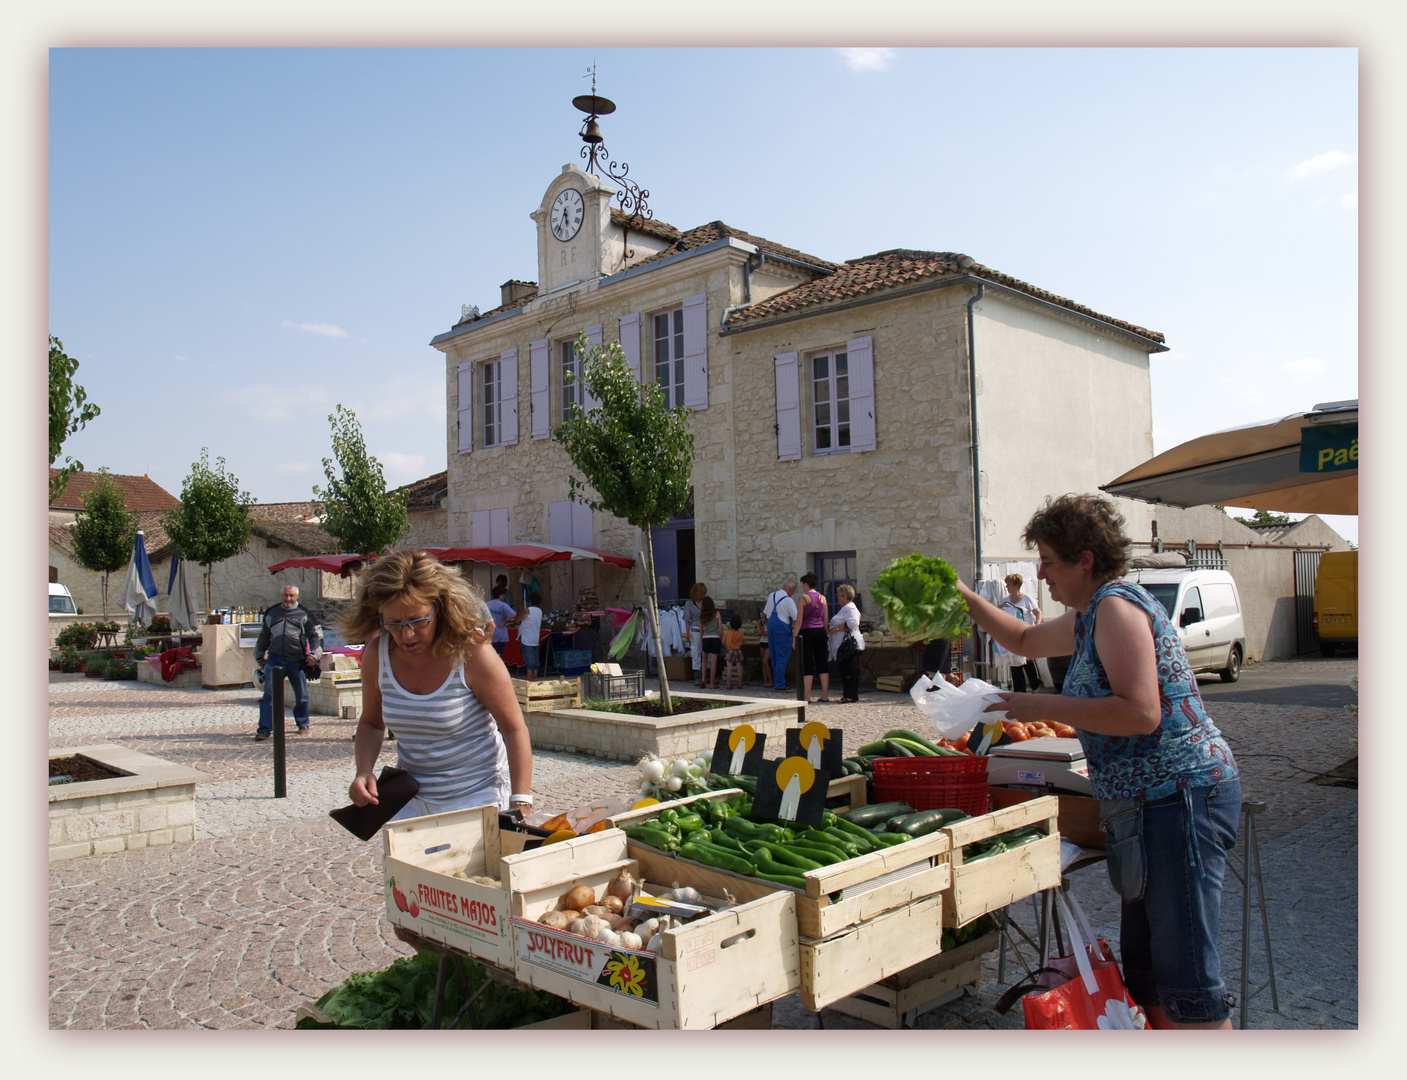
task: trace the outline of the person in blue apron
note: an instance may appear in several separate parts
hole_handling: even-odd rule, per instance
[[[986,710],[1023,723],[1043,719],[1076,727],[1105,830],[1108,877],[1122,901],[1120,951],[1126,988],[1156,1028],[1229,1028],[1233,999],[1222,982],[1217,942],[1226,853],[1235,843],[1241,807],[1239,772],[1229,746],[1207,714],[1178,633],[1162,604],[1141,587],[1123,580],[1130,545],[1121,516],[1111,501],[1095,495],[1066,495],[1047,501],[1025,526],[1023,542],[1039,551],[1038,576],[1067,612],[1038,624],[1024,623],[958,583],[972,619],[1006,649],[1027,657],[1071,656],[1060,696],[1006,693]]]
[[[773,677],[773,690],[788,690],[786,679],[787,665],[791,655],[798,614],[795,602],[792,598],[798,587],[798,582],[794,577],[788,576],[780,589],[773,592],[764,605],[762,614],[767,626],[771,665]]]

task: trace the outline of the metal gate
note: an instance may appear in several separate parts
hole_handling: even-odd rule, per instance
[[[1314,633],[1312,617],[1313,613],[1314,589],[1318,566],[1323,551],[1314,551],[1297,550],[1293,552],[1294,562],[1296,609],[1297,653],[1316,652],[1318,643]]]

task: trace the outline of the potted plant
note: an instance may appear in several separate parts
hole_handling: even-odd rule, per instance
[[[93,647],[96,637],[96,631],[91,623],[74,623],[63,628],[56,637],[56,643],[60,649],[70,648],[76,651]]]
[[[101,678],[105,676],[108,667],[108,663],[103,657],[95,657],[88,661],[84,670],[88,678]]]
[[[149,633],[153,635],[163,635],[170,634],[171,630],[171,625],[168,615],[158,614],[153,619],[149,627]]]
[[[78,652],[75,648],[69,646],[62,649],[60,653],[60,670],[64,673],[73,673],[78,670],[79,662]]]
[[[60,665],[61,661],[59,655],[51,655],[49,658],[49,670],[52,671],[60,670]]]

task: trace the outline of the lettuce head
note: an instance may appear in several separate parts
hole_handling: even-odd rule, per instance
[[[967,606],[957,589],[958,574],[946,560],[914,553],[893,561],[878,575],[871,589],[871,595],[884,613],[890,632],[903,641],[910,643],[950,637],[965,623]]]

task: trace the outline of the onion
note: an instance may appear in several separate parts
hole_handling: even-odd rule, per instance
[[[619,899],[622,903],[630,901],[636,893],[638,884],[627,869],[623,869],[606,885],[606,897],[602,899],[604,903],[608,897]]]
[[[619,933],[623,931],[629,931],[634,930],[639,920],[632,917],[618,914],[610,916],[607,921],[610,925],[611,929]]]
[[[681,778],[687,776],[690,766],[690,762],[680,759],[674,762],[672,768],[672,775]]]
[[[583,910],[596,902],[595,891],[588,886],[578,885],[569,890],[561,899],[560,905],[563,910],[568,909]]]
[[[623,912],[625,903],[620,897],[612,895],[607,895],[602,898],[599,906],[604,906],[613,914],[619,914]]]
[[[604,919],[619,912],[613,912],[608,906],[597,904],[592,904],[583,909],[583,915],[593,915]]]
[[[573,921],[566,912],[558,911],[548,911],[538,918],[539,923],[554,929],[561,930],[566,930]]]
[[[634,950],[640,950],[643,945],[639,936],[632,932],[623,932],[619,934],[620,941],[619,943],[622,948]]]
[[[651,796],[654,790],[654,784],[648,780],[644,780],[640,785],[639,790],[639,794],[646,797]]]
[[[641,771],[646,781],[653,783],[657,782],[663,778],[666,772],[666,768],[663,762],[653,758],[642,767]]]
[[[678,792],[683,785],[681,779],[677,776],[672,776],[666,781],[665,786],[668,791],[673,792]]]

